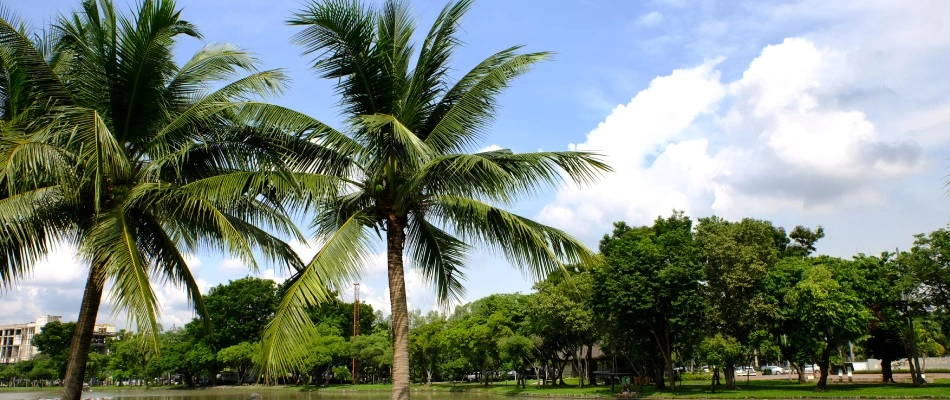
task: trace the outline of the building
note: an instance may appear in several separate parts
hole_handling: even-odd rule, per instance
[[[0,325],[0,364],[7,364],[30,360],[38,354],[37,348],[32,345],[34,335],[42,331],[43,326],[50,322],[61,321],[61,316],[38,316],[35,321],[21,324]],[[102,354],[107,354],[108,350],[107,343],[107,338],[116,336],[115,326],[111,324],[95,324],[92,342],[93,349]]]
[[[61,321],[61,316],[47,316],[38,316],[34,322],[20,324],[0,325],[0,363],[5,364],[28,360],[32,359],[38,352],[36,347],[32,346],[33,335],[41,331],[43,326],[50,322],[57,321]]]

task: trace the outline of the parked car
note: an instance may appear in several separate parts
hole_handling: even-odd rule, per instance
[[[754,369],[750,368],[742,367],[738,367],[735,371],[735,376],[757,376],[757,372]]]
[[[806,374],[811,374],[815,373],[820,372],[820,367],[816,366],[818,365],[805,365],[803,368],[803,372]]]
[[[477,373],[473,373],[466,375],[463,379],[464,381],[471,382],[478,381],[479,379],[479,374]]]
[[[786,372],[783,367],[768,365],[767,366],[763,366],[762,365],[761,370],[763,373],[767,373],[773,375],[778,375],[785,374]]]

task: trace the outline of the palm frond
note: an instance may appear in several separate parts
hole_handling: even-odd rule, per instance
[[[541,279],[549,273],[563,269],[565,264],[576,264],[593,265],[597,260],[597,256],[585,247],[581,242],[562,231],[536,222],[476,200],[455,196],[437,196],[431,209],[433,217],[458,234],[461,239],[468,243],[481,243],[500,250],[507,260],[535,279]]]
[[[322,248],[307,265],[292,278],[272,320],[267,326],[264,333],[262,365],[268,377],[299,367],[305,344],[305,331],[313,324],[307,312],[308,309],[332,298],[334,289],[340,290],[359,276],[371,253],[372,243],[364,228],[368,215],[358,213],[353,215],[331,235],[317,237],[323,243]]]
[[[409,222],[407,233],[407,249],[413,265],[422,272],[423,277],[433,285],[436,290],[438,302],[444,304],[461,299],[464,295],[465,291],[463,284],[464,276],[463,269],[466,255],[471,248],[459,239],[433,225],[420,213],[414,213]]]
[[[496,99],[512,80],[526,72],[535,64],[548,58],[551,52],[540,52],[517,55],[516,51],[521,47],[512,47],[489,57],[460,79],[453,88],[448,91],[429,117],[424,130],[423,140],[440,154],[461,152],[474,146],[483,136],[484,131],[494,118],[496,111]]]
[[[100,217],[89,235],[90,240],[81,243],[80,252],[95,264],[103,267],[103,276],[113,279],[110,297],[115,307],[115,313],[127,309],[130,320],[134,321],[139,332],[150,339],[152,346],[157,349],[157,335],[161,328],[158,322],[160,306],[150,282],[152,268],[142,247],[142,236],[151,234],[139,231],[149,228],[142,224],[138,213],[132,209],[129,216],[122,210],[111,210]]]
[[[426,121],[418,121],[413,118],[423,118],[432,112],[429,108],[438,103],[437,98],[448,84],[449,63],[454,49],[459,45],[459,40],[455,37],[461,18],[471,8],[472,0],[461,0],[446,5],[436,19],[425,38],[412,73],[411,83],[400,116],[405,119],[407,125],[416,129],[423,129],[422,124]]]
[[[580,185],[592,184],[603,172],[608,172],[612,169],[601,161],[597,154],[584,152],[541,152],[514,154],[508,149],[474,154],[455,154],[438,157],[428,163],[416,173],[408,187],[423,186],[430,192],[485,199],[506,204],[510,204],[524,196],[539,194],[542,190],[554,188],[566,178]]]
[[[346,113],[350,115],[365,115],[388,111],[380,108],[385,105],[381,94],[377,92],[377,88],[386,87],[379,59],[371,54],[374,45],[376,17],[376,13],[354,0],[309,1],[305,10],[298,11],[288,23],[306,28],[293,36],[292,41],[304,47],[304,55],[315,55],[313,67],[323,78],[338,79],[337,90]]]

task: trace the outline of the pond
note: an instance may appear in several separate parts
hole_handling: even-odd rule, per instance
[[[239,389],[159,390],[110,390],[96,387],[93,391],[83,392],[83,399],[100,400],[385,400],[390,398],[390,391],[353,391],[349,392],[335,391],[320,391],[304,392],[288,389],[245,388]],[[498,399],[502,396],[480,393],[456,392],[413,392],[411,396],[413,400],[483,400]],[[59,392],[55,390],[17,392],[9,391],[0,392],[0,400],[30,400],[53,399],[58,397]]]

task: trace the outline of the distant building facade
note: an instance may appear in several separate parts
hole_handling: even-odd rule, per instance
[[[61,316],[46,315],[37,317],[35,321],[21,324],[0,325],[0,364],[7,364],[30,360],[38,354],[38,350],[33,344],[34,335],[41,332],[46,323],[57,321],[61,323]],[[111,324],[95,324],[91,347],[101,354],[107,354],[108,350],[107,343],[107,338],[115,336],[115,326]]]

